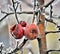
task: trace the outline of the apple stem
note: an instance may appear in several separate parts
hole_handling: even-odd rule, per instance
[[[17,5],[16,9],[15,7],[14,3],[15,5],[14,0],[12,0],[14,10],[16,19],[19,24],[18,16],[17,18],[17,13],[16,13],[18,5]]]

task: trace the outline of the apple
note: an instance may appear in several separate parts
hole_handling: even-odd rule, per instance
[[[12,33],[14,38],[17,39],[21,39],[22,38],[24,34],[24,30],[22,26],[20,24],[16,24],[10,28],[10,32]]]
[[[32,40],[37,38],[38,34],[38,29],[37,25],[36,25],[32,23],[32,24],[26,26],[25,31],[25,35],[28,39]]]
[[[22,27],[26,27],[27,23],[24,21],[20,21],[20,23]]]
[[[10,32],[12,33],[14,30],[16,26],[16,24],[12,26],[10,26]]]

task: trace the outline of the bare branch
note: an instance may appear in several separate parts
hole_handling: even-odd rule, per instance
[[[1,17],[0,22],[6,18],[9,14],[7,14],[2,18]]]
[[[1,13],[5,14],[9,14],[8,13],[1,10]]]
[[[60,33],[60,29],[59,31],[51,31],[45,32],[45,36],[46,35],[50,33]]]
[[[30,11],[20,11],[22,12],[17,12],[17,14],[33,14],[33,12],[32,11],[28,12]]]
[[[19,3],[17,3],[17,5],[15,9],[17,10]]]
[[[19,49],[23,49],[22,48],[28,40],[29,39],[24,39],[24,40],[19,47]]]
[[[48,54],[50,53],[48,52],[52,52],[55,51],[60,52],[60,50],[49,50],[45,53]]]
[[[0,19],[0,23],[2,21],[8,16],[12,14],[15,14],[13,13],[9,13],[2,11],[0,12],[7,15],[5,15],[5,16]]]
[[[33,14],[33,11],[21,11],[19,12],[15,12],[18,14]],[[10,13],[2,11],[3,14],[13,14],[15,13],[11,12]]]
[[[19,5],[19,2],[17,1],[15,2],[14,3],[14,4],[18,3]]]
[[[33,16],[32,23],[34,23],[36,12],[37,11],[33,11]],[[34,0],[33,10],[37,9],[36,8],[36,0]]]
[[[53,0],[49,2],[49,3],[43,6],[46,8],[56,0]]]
[[[22,11],[22,5],[20,3],[20,11]]]
[[[3,14],[7,14],[5,16],[0,19],[0,22],[6,18],[8,16],[15,13],[12,13],[14,12],[9,13],[2,11]],[[15,12],[18,14],[33,14],[33,12],[32,11],[28,12],[30,11],[23,11],[19,12]]]
[[[14,0],[12,0],[14,10],[16,19],[18,23],[19,23],[19,22],[16,11],[14,3]]]
[[[56,25],[56,24],[53,20],[49,19],[44,18],[46,19],[45,20],[52,23]]]
[[[14,53],[23,48],[23,47],[26,43],[28,40],[29,39],[24,39],[24,40],[19,47],[20,48],[15,48],[10,54]]]
[[[33,14],[33,11],[22,11],[20,12],[15,12],[18,14]],[[6,19],[4,18],[8,16],[8,15],[15,14],[13,12],[9,13],[3,11],[1,12],[7,15],[5,17],[4,15],[4,17],[0,19],[0,23],[3,19]],[[56,23],[49,19],[44,18],[46,19],[45,20],[52,23],[56,25]]]

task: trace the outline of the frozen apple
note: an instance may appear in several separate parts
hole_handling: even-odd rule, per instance
[[[37,38],[36,37],[38,36],[38,30],[37,25],[33,24],[29,24],[31,25],[27,25],[25,31],[25,35],[28,39],[32,40]]]
[[[21,39],[22,38],[24,34],[24,30],[22,26],[19,24],[17,24],[15,25],[10,28],[10,32],[13,33],[13,37],[16,39]]]
[[[22,27],[26,27],[27,23],[24,21],[20,21],[20,23]]]

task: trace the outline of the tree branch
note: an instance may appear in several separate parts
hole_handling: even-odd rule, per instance
[[[24,40],[19,47],[19,49],[23,49],[22,48],[28,40],[29,39],[24,39]]]
[[[21,11],[19,12],[15,12],[18,14],[33,14],[33,11]],[[10,14],[8,15],[13,14],[15,13],[11,12],[10,13],[2,11],[3,14]]]
[[[19,2],[17,1],[15,2],[14,3],[14,4],[18,3],[19,5]]]
[[[18,14],[33,14],[33,11],[22,11],[20,12],[15,12]],[[14,12],[9,13],[2,11],[3,14],[7,14],[2,18],[1,17],[0,22],[8,16],[15,13],[12,13]],[[52,23],[56,25],[56,23],[49,19],[45,18],[45,20]]]
[[[56,0],[53,0],[49,2],[49,3],[43,6],[46,8]]]
[[[6,14],[2,19],[1,17],[0,22],[8,16],[8,15],[13,14],[14,14],[14,13],[7,13],[2,11],[1,12]],[[22,13],[29,14],[33,14],[33,12],[28,12],[24,11],[22,12],[17,12],[17,14],[24,14]],[[54,0],[50,1],[47,5],[43,6],[47,8],[50,4],[54,2],[56,0]],[[14,5],[14,1],[12,0],[14,9],[15,10],[15,14],[17,21],[18,21],[16,14],[15,6]],[[56,25],[56,23],[45,18],[45,20],[52,23]]]
[[[53,20],[49,19],[44,18],[46,19],[45,20],[56,25],[56,24]]]
[[[20,7],[20,11],[22,11],[22,6],[21,3],[19,9]]]
[[[5,14],[9,14],[8,13],[1,10],[1,13]]]
[[[55,51],[60,52],[60,50],[49,50],[45,53],[48,54],[49,54],[49,52]]]
[[[20,48],[16,48],[11,52],[10,53],[10,54],[14,53],[23,48],[23,47],[26,43],[28,40],[29,39],[24,39],[24,40],[19,47]]]
[[[45,32],[45,36],[46,35],[50,33],[60,33],[60,29],[59,31],[49,31]]]
[[[1,17],[0,22],[6,18],[9,14],[7,14],[2,18]]]
[[[4,14],[7,14],[5,16],[0,19],[0,22],[6,18],[8,16],[15,13],[12,13],[14,12],[9,13],[2,11],[0,11]],[[18,14],[33,14],[33,12],[32,11],[28,12],[30,11],[23,11],[19,12],[15,12]]]
[[[19,23],[19,22],[16,11],[14,3],[14,0],[12,0],[14,10],[16,19],[18,23]]]
[[[9,13],[2,11],[0,11],[4,14],[7,14],[5,16],[0,19],[0,22],[6,18],[8,16],[15,13],[11,12]],[[33,11],[22,11],[20,12],[16,12],[16,14],[33,14]],[[45,18],[45,20],[56,25],[56,23],[52,20]],[[36,11],[35,12],[36,14]]]
[[[17,5],[15,9],[17,10],[19,3],[17,3]]]

